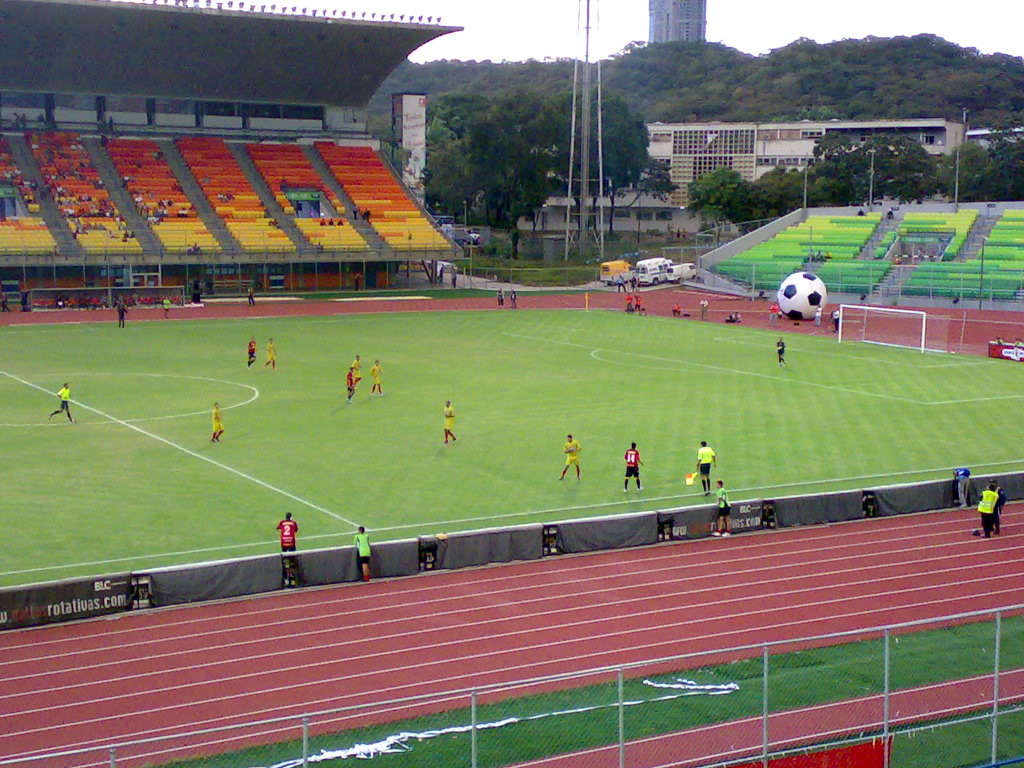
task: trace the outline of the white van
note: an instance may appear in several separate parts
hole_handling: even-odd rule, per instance
[[[658,257],[638,261],[634,270],[639,286],[646,286],[653,285],[655,286],[673,281],[672,262],[666,258]]]
[[[691,263],[672,264],[672,274],[673,282],[678,283],[682,281],[695,279],[697,273],[695,265]]]

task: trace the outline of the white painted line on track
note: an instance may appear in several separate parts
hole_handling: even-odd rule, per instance
[[[522,663],[481,672],[471,671],[444,677],[427,672],[426,667],[453,665],[498,656],[517,654],[532,650],[551,650],[556,646],[596,640],[610,640],[642,632],[651,632],[649,627],[553,641],[533,646],[482,652],[431,662],[415,661],[409,664],[388,669],[386,673],[415,672],[421,682],[387,686],[372,685],[375,694],[405,691],[423,685],[433,686],[460,681],[478,681],[483,684],[482,678],[538,668],[538,663]],[[875,608],[844,613],[826,617],[830,621],[877,615],[888,616],[893,612],[938,605],[949,605],[951,601],[978,600],[978,594],[966,594],[952,599],[948,597],[895,606],[874,604]],[[381,670],[375,668],[367,672],[346,674],[301,684],[292,683],[246,692],[247,697],[258,697],[285,692],[295,693],[297,688],[310,686],[329,687],[365,678],[371,680],[381,675]],[[154,707],[131,709],[134,717],[146,717],[161,712],[186,708],[193,709],[235,700],[236,693]],[[106,717],[94,717],[68,723],[65,711],[61,723],[5,734],[12,737],[22,737],[35,733],[52,733],[63,728],[85,726],[107,721]],[[591,652],[560,658],[549,657],[543,665],[561,665],[564,671],[567,664],[622,653],[617,645]],[[56,708],[46,707],[12,713],[8,717],[42,714],[56,709],[62,711],[72,706],[89,708],[105,702],[122,700],[126,695],[100,697]],[[274,707],[265,709],[191,722],[190,728],[205,727],[220,720],[242,721],[271,713],[288,707]],[[810,618],[767,625],[744,630],[742,634],[821,624],[826,618],[819,615]],[[215,681],[203,681],[138,692],[127,695],[152,697],[154,693],[177,691],[208,685]],[[680,640],[676,639],[628,646],[628,651],[639,651],[669,646],[676,648]],[[686,638],[688,643],[736,636],[736,629]],[[984,591],[986,597],[1020,593],[1018,588]],[[338,696],[303,703],[307,708],[326,703],[337,705]],[[340,662],[333,660],[322,664],[289,666],[289,675],[304,667],[329,665],[336,668]],[[267,678],[266,670],[227,679]],[[690,620],[659,625],[658,630],[675,628],[696,621]],[[907,597],[914,593],[899,589],[897,593]],[[404,648],[406,657],[419,655]],[[785,614],[791,609],[781,608],[773,611]],[[345,658],[346,665],[361,658]],[[800,607],[813,608],[820,603],[811,603]],[[826,602],[850,602],[840,599]],[[455,645],[465,645],[464,641],[456,641]],[[376,658],[377,653],[362,658]],[[751,613],[771,613],[766,610]],[[987,578],[972,581],[991,581]],[[706,619],[696,623],[707,624]]]
[[[71,400],[75,405],[170,447],[194,458],[210,464],[298,503],[350,525],[355,529],[356,523],[316,504],[234,468],[196,452],[170,440],[140,427],[76,400]],[[52,396],[52,391],[6,371],[0,371],[0,374],[24,385]]]
[[[749,564],[752,557],[762,558],[754,572],[759,573],[793,566],[795,557],[861,548],[867,539],[875,548],[911,540],[916,546],[878,551],[877,555],[898,554],[902,556],[935,548],[928,540],[942,537],[939,546],[971,546],[971,539],[949,540],[948,528],[959,532],[964,524],[955,513],[941,513],[944,519],[937,520],[929,513],[908,517],[877,518],[875,522],[891,524],[880,529],[876,526],[848,527],[866,522],[861,520],[821,527],[795,528],[784,531],[787,542],[773,536],[737,537],[728,549],[717,549],[711,539],[689,542],[695,546],[609,552],[591,552],[573,560],[535,561],[501,564],[485,571],[463,570],[434,573],[431,581],[408,585],[395,595],[347,595],[344,610],[324,614],[321,609],[338,606],[333,590],[344,586],[336,585],[324,599],[248,611],[245,616],[255,621],[260,615],[279,616],[283,610],[316,611],[319,618],[350,616],[353,607],[363,602],[378,609],[395,610],[432,603],[438,590],[472,586],[475,599],[500,600],[502,605],[517,605],[521,601],[508,601],[504,595],[519,593],[523,587],[513,585],[518,579],[529,581],[528,589],[536,585],[537,566],[543,563],[554,567],[544,568],[544,587],[572,586],[576,595],[614,591],[614,587],[580,592],[576,585],[623,577],[622,569],[630,566],[623,558],[639,555],[645,577],[659,573],[671,573],[680,569]],[[47,640],[33,633],[29,642],[0,648],[0,652],[27,648],[37,649],[101,637],[107,647],[111,638],[152,630],[164,630],[197,624],[208,626],[210,621],[207,617],[165,621],[163,615],[156,625],[114,629],[104,624],[82,624],[79,628],[98,627],[101,631]],[[178,632],[167,638],[145,640],[138,643],[117,642],[119,648],[271,627],[282,627],[308,620],[303,616],[299,618],[257,622],[238,627],[185,634]],[[825,565],[852,559],[849,554],[802,561],[807,565]],[[359,624],[345,624],[349,628],[367,628],[383,622],[372,621]],[[1004,514],[1004,521],[1017,523],[1018,513]],[[786,563],[766,565],[765,559],[786,558]],[[388,597],[401,597],[408,602],[384,604]],[[76,651],[61,650],[55,657],[72,656]],[[449,584],[437,585],[437,578],[448,577]],[[573,574],[574,578],[555,580],[562,574]],[[999,540],[1003,542],[1019,537],[1009,534]],[[447,605],[451,598],[446,596],[436,599]],[[500,585],[500,589],[483,589],[490,584]],[[724,556],[709,561],[708,554]],[[968,554],[984,554],[977,548]],[[786,549],[786,544],[794,544],[797,549]],[[830,541],[840,542],[834,545],[822,545]],[[509,574],[515,568],[523,573]],[[319,596],[319,591],[304,596]],[[299,638],[302,633],[288,635]]]
[[[580,611],[584,611],[656,601],[660,603],[676,598],[710,598],[729,589],[747,589],[787,582],[805,582],[809,579],[863,572],[863,568],[850,568],[826,572],[747,582],[734,585],[713,584],[692,589],[606,602],[558,608],[560,615]],[[411,630],[400,627],[397,631],[372,637],[303,646],[304,652],[343,649],[349,646],[362,647],[368,643],[399,639],[408,640],[417,635],[431,636],[443,632],[457,632],[493,624],[504,625],[509,623],[507,616],[493,619],[473,620],[444,626]],[[874,567],[870,578],[842,582],[844,588],[893,582],[904,585],[909,578],[941,575],[953,576],[962,571],[978,572],[978,565],[963,565],[947,568],[930,568],[927,572],[909,576],[904,573],[881,577],[877,573],[884,568],[897,568],[910,564],[922,564],[956,559],[955,555]],[[543,632],[654,616],[679,612],[679,605],[601,617],[486,635],[487,639],[536,635]],[[259,666],[265,672],[272,672],[276,669],[302,669],[303,665],[291,665],[295,654],[294,647],[230,658],[230,663],[260,662]],[[184,672],[222,667],[226,661],[217,660],[119,676],[102,676],[104,684],[143,679],[152,679],[160,675],[174,675]],[[822,588],[818,586],[778,591],[763,595],[746,594],[740,597],[714,600],[716,606],[807,594],[820,594]],[[95,679],[85,682],[0,694],[0,700],[94,687]],[[624,591],[648,585],[624,586],[589,592],[519,601],[508,605],[521,605],[533,603],[550,604],[557,600],[576,600],[583,594]],[[822,601],[813,605],[823,605],[862,599],[876,599],[906,593],[905,587],[865,595]],[[948,588],[949,583],[965,584],[1005,578],[1005,574],[965,580],[957,580],[914,588],[915,592]],[[0,682],[9,683],[38,678],[52,678],[61,672],[46,671],[0,678]],[[190,649],[150,656],[132,656],[132,663],[137,664],[148,659],[163,659],[175,656],[194,656],[197,651]],[[120,659],[111,662],[74,666],[73,673],[110,667],[123,668],[126,660]],[[467,637],[461,637],[454,641],[414,645],[417,652],[467,643]],[[715,621],[737,620],[749,615],[782,610],[773,608],[715,616]],[[656,583],[681,585],[686,582],[706,582],[709,578],[727,575],[710,573],[705,576],[688,577]],[[203,652],[254,644],[254,639],[218,645],[203,645]],[[515,622],[538,617],[551,617],[554,607],[545,610],[516,615]],[[1012,566],[1018,563],[1016,556],[1005,560],[985,563],[985,570],[989,575],[995,566]],[[339,632],[338,626],[319,630],[288,634],[291,639],[303,636]],[[408,627],[409,617],[376,622],[376,625],[398,624]],[[279,658],[285,663],[280,667],[268,666],[265,661]],[[757,573],[757,568],[746,571],[729,571],[728,576]],[[203,682],[230,682],[236,678],[232,676]],[[392,655],[412,650],[399,648],[384,655]],[[279,637],[259,639],[279,645]],[[706,623],[707,619],[697,618],[688,623],[698,624]],[[362,657],[344,655],[349,663]],[[581,642],[590,639],[589,635],[577,636]],[[447,616],[467,610],[447,611]],[[343,629],[348,631],[357,628],[346,624]],[[315,666],[333,662],[318,662]]]

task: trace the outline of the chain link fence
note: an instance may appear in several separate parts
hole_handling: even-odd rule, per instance
[[[462,690],[433,693],[187,732],[156,727],[143,738],[112,744],[96,741],[68,751],[11,755],[0,759],[0,766],[85,768],[174,765],[178,768],[302,768],[367,760],[388,768],[538,766],[565,768],[662,768],[668,766],[779,766],[781,756],[803,755],[801,766],[847,765],[862,768],[947,768],[993,763],[1024,754],[1024,605],[995,610],[797,639],[795,629],[814,621],[795,617],[791,627],[776,627],[777,641],[715,650],[710,632],[687,643],[710,648],[652,661],[634,661],[637,650],[598,651],[593,656],[621,662],[585,672],[558,673],[541,649],[522,652],[522,667],[543,674],[514,683],[488,683],[499,672],[479,671],[479,685]],[[654,630],[670,636],[677,628]]]

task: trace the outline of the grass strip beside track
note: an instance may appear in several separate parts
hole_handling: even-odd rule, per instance
[[[529,694],[525,688],[481,695],[476,717],[479,724],[577,709],[588,710],[478,731],[478,766],[503,766],[617,743],[617,683],[612,674],[606,680],[575,688]],[[624,685],[624,700],[646,703],[625,708],[625,737],[628,742],[762,715],[762,658],[722,659],[720,653],[713,663],[680,669],[633,670]],[[768,661],[770,714],[884,694],[882,637],[849,643],[773,654]],[[994,623],[978,622],[890,637],[890,681],[894,691],[992,674]],[[959,723],[947,716],[927,732],[896,736],[892,768],[947,767],[973,765],[988,756],[989,721]],[[417,733],[471,724],[469,701],[463,705],[435,714],[311,737],[308,754],[372,743],[402,732]],[[457,768],[470,765],[470,737],[467,732],[408,742],[408,751],[376,757],[374,765],[403,768],[433,765]],[[240,768],[270,766],[302,756],[300,739],[172,764],[178,768]],[[679,675],[703,685],[737,683],[740,690],[728,695],[658,699],[673,692],[644,685],[643,680],[669,681]],[[1001,670],[1024,669],[1024,617],[1003,618]],[[1007,713],[1000,754],[1024,753],[1024,728],[1012,727],[1024,721],[1024,713]],[[340,722],[340,715],[310,718],[312,733],[323,733],[325,723]],[[216,734],[204,741],[216,744]],[[875,722],[881,722],[881,704]],[[372,716],[372,709],[357,716]],[[300,733],[297,719],[293,733]],[[322,766],[342,761],[323,761]]]

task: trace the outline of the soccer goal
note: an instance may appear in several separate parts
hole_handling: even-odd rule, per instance
[[[842,304],[839,309],[840,315],[838,342],[862,342],[936,352],[956,352],[963,340],[955,338],[958,334],[962,335],[962,328],[958,321],[946,316],[930,315],[924,311]]]

